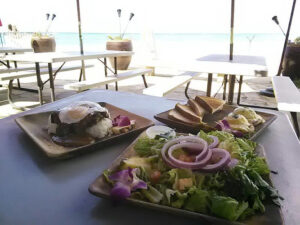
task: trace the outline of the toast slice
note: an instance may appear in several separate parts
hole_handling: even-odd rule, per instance
[[[225,103],[225,101],[216,98],[204,96],[196,96],[195,101],[201,105],[205,110],[212,114],[219,110],[222,110],[223,106]]]
[[[177,111],[178,110],[173,109],[169,111],[168,116],[168,117],[177,121],[191,125],[199,125],[199,121],[198,123],[194,121],[189,119],[190,118],[187,118]]]
[[[190,120],[195,121],[197,123],[201,123],[202,121],[202,117],[198,116],[192,109],[189,105],[184,105],[177,103],[175,107],[176,110],[185,117],[189,119]]]
[[[202,119],[203,117],[206,112],[206,110],[199,104],[193,99],[189,99],[188,102],[189,105],[195,113],[197,115],[201,117]]]

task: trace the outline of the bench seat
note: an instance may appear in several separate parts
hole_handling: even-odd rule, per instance
[[[174,90],[179,87],[190,82],[193,78],[193,76],[189,75],[181,75],[179,76],[175,76],[169,79],[164,82],[160,83],[150,87],[143,90],[143,94],[148,95],[156,96],[158,97],[162,97],[166,95]]]
[[[278,110],[283,111],[290,112],[294,125],[296,133],[299,139],[300,133],[299,126],[297,118],[297,111],[299,114],[300,110],[300,94],[299,89],[298,89],[290,78],[291,77],[283,76],[274,76],[276,77],[272,77],[272,82]]]
[[[29,70],[31,71],[27,71],[13,72],[4,74],[0,74],[0,81],[5,81],[24,78],[35,76],[36,76],[36,71],[34,70]],[[65,66],[61,68],[60,72],[70,71],[78,69],[81,69],[81,65],[77,65],[79,66]],[[48,75],[48,68],[43,68],[40,70],[40,74],[43,75]],[[55,73],[58,69],[59,68],[53,68],[53,73]],[[93,65],[86,65],[85,68],[93,67]]]
[[[300,93],[298,89],[289,77],[285,76],[276,76],[272,78],[273,87],[277,104],[277,106],[278,110],[283,111],[296,112],[300,112]]]
[[[116,82],[130,78],[135,77],[140,75],[143,76],[148,73],[150,73],[153,71],[150,69],[134,69],[136,70],[125,71],[127,72],[120,73],[116,76],[110,76],[104,77],[96,81],[87,81],[89,80],[78,82],[72,83],[64,85],[64,89],[69,90],[71,90],[79,92],[87,90],[93,88],[97,88],[103,85]]]

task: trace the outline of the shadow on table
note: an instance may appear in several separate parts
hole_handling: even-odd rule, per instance
[[[27,157],[28,159],[35,163],[42,172],[49,178],[54,180],[58,182],[66,182],[66,180],[71,179],[75,177],[79,177],[85,174],[90,171],[93,175],[95,170],[100,172],[95,177],[99,175],[103,170],[108,168],[113,160],[125,149],[128,144],[128,142],[132,142],[135,138],[135,136],[128,137],[127,139],[120,140],[118,143],[119,148],[112,144],[108,144],[102,145],[103,149],[95,150],[66,159],[52,159],[47,157],[42,151],[26,134],[22,132],[18,137],[18,141],[21,146],[25,146],[27,147],[20,150],[25,151],[23,158]]]

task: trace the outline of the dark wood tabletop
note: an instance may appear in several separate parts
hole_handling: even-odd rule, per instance
[[[133,141],[135,137],[131,137],[127,139],[90,153],[66,160],[55,160],[47,158],[23,131],[17,125],[13,119],[27,114],[53,110],[79,100],[88,100],[108,103],[153,120],[154,115],[174,107],[176,102],[163,98],[103,90],[91,90],[34,109],[23,113],[0,120],[0,207],[0,224],[7,225],[32,224],[70,224],[74,225],[91,224],[150,224],[205,224],[200,221],[193,219],[123,204],[115,205],[110,201],[95,197],[88,192],[88,187],[103,170],[109,167],[112,161]],[[286,115],[282,113],[271,111],[279,117],[275,120],[256,141],[264,146],[271,170],[279,171],[277,175],[272,175],[274,184],[284,198],[282,209],[285,223],[289,225],[298,224],[300,219],[300,144]]]

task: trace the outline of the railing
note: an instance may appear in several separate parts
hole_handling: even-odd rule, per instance
[[[31,32],[4,32],[0,35],[2,35],[3,47],[22,47],[26,48],[31,46],[31,38],[33,33]]]

